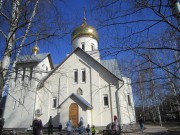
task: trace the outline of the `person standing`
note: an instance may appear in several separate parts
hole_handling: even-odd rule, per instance
[[[4,123],[5,122],[4,118],[0,118],[0,135],[2,134]]]
[[[52,116],[50,116],[48,124],[49,124],[48,133],[49,134],[53,134],[53,123]]]
[[[62,128],[62,123],[60,121],[59,125],[59,129],[58,127],[59,130],[60,135],[61,134]]]
[[[33,135],[38,135],[38,120],[35,118],[33,121],[32,125],[33,127]]]
[[[144,124],[144,120],[141,114],[140,115],[138,119],[138,123],[139,121],[140,128],[142,132],[143,135]]]
[[[92,135],[95,135],[96,131],[96,129],[94,125],[93,125],[91,129]]]
[[[72,128],[72,124],[70,120],[69,119],[66,125],[67,127],[67,135],[70,135],[71,133]]]
[[[85,133],[85,127],[83,125],[84,121],[83,123],[83,117],[80,117],[80,122],[78,124],[79,134],[84,135]]]
[[[43,130],[43,125],[41,119],[38,119],[38,135],[42,135],[43,133],[42,128]]]
[[[116,131],[118,130],[118,128],[117,117],[118,116],[114,115],[114,119],[113,128],[112,129]]]
[[[90,135],[90,128],[89,123],[86,128],[86,131],[88,135]]]

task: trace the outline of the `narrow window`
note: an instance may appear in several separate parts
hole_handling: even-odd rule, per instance
[[[30,67],[30,75],[29,80],[33,79],[32,78],[33,71],[33,67]]]
[[[15,82],[17,80],[18,74],[18,68],[16,68],[15,71]]]
[[[78,83],[78,70],[76,68],[74,71],[74,83]]]
[[[78,88],[77,93],[77,95],[83,95],[83,92],[81,88]]]
[[[86,81],[86,70],[84,69],[82,69],[82,83],[85,83]]]
[[[80,43],[82,44],[82,50],[85,50],[85,43],[84,42]]]
[[[128,105],[131,106],[132,104],[131,105],[131,100],[130,95],[127,95],[128,101]]]
[[[13,108],[14,110],[16,106],[16,101],[14,101]]]
[[[94,45],[95,44],[91,44],[91,50],[94,51],[95,50]]]
[[[104,106],[108,106],[107,107],[109,106],[108,99],[108,95],[106,93],[104,96]]]
[[[21,99],[19,97],[19,100],[18,103],[19,101],[18,108],[20,104],[21,106]]]
[[[56,108],[57,106],[57,99],[58,98],[54,97],[52,99],[52,108]]]
[[[23,68],[23,70],[22,81],[24,81],[25,75],[25,70],[27,69]]]
[[[23,96],[23,99],[22,104],[24,104],[25,100],[25,96]]]

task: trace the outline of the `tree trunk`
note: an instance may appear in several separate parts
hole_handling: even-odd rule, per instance
[[[10,24],[10,30],[7,37],[6,42],[6,48],[4,54],[4,56],[2,60],[2,65],[1,65],[3,76],[3,80],[6,80],[8,71],[10,65],[12,50],[14,44],[15,36],[15,30],[17,27],[20,15],[20,12],[19,7],[21,3],[21,0],[13,0],[12,3],[13,6],[12,11],[12,19],[9,21],[11,21]]]

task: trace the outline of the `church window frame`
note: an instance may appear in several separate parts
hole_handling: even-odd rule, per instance
[[[132,106],[132,104],[130,94],[128,94],[127,97],[128,105],[131,106]]]
[[[32,80],[33,71],[33,67],[30,67],[30,73],[29,80]]]
[[[15,69],[15,83],[17,80],[18,74],[18,70],[20,69],[16,68]]]
[[[109,101],[108,94],[104,94],[103,97],[103,103],[104,107],[109,107]]]
[[[52,109],[55,109],[57,106],[57,97],[52,97]]]
[[[25,74],[26,68],[23,68],[22,79],[23,82],[25,78]]]
[[[83,42],[81,43],[82,49],[83,50],[85,51],[85,42]]]
[[[16,102],[18,101],[15,100],[13,105],[13,109],[17,108],[16,107]]]
[[[83,90],[80,88],[78,88],[77,91],[77,95],[83,95]]]
[[[19,97],[18,104],[18,108],[21,104],[21,99]]]
[[[91,45],[91,51],[94,51],[95,49],[95,47],[93,43]]]
[[[77,84],[78,82],[78,69],[74,69],[73,72],[73,84]]]
[[[86,83],[86,69],[84,68],[82,69],[81,70],[81,83]]]
[[[23,96],[22,102],[23,106],[25,101],[25,96]]]

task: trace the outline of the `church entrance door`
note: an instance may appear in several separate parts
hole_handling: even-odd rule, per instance
[[[72,120],[73,124],[73,126],[78,127],[78,112],[79,114],[78,109],[78,105],[76,103],[72,103],[69,108],[69,119]]]

